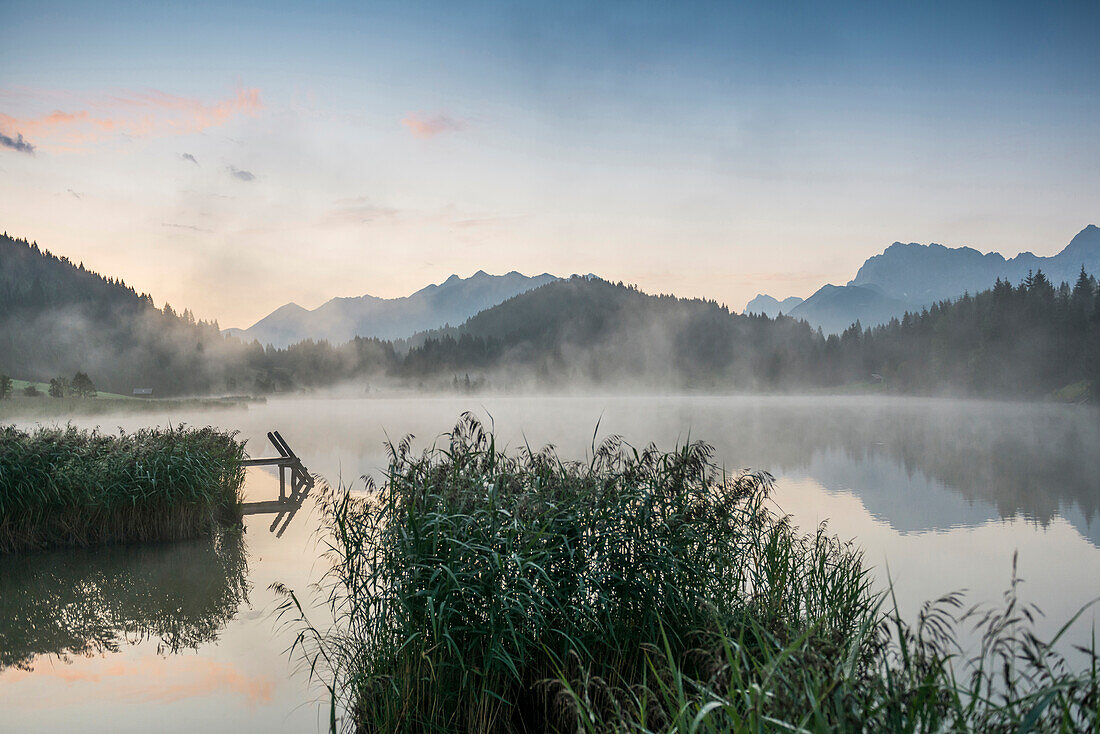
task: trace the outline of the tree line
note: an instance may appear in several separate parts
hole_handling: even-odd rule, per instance
[[[789,317],[735,315],[712,301],[645,295],[629,286],[577,279],[537,290],[475,316],[458,330],[429,334],[422,344],[410,349],[402,366],[407,374],[420,376],[477,369],[525,366],[546,383],[650,377],[647,382],[688,388],[773,389],[830,388],[857,382],[880,383],[888,390],[919,394],[967,394],[989,396],[1036,396],[1079,382],[1100,384],[1100,306],[1096,278],[1082,271],[1074,284],[1053,285],[1040,270],[1015,286],[1000,279],[987,291],[937,303],[879,326],[864,328],[858,321],[839,335],[827,335]]]
[[[1075,284],[1053,284],[1039,271],[1016,285],[999,280],[987,291],[936,304],[872,329],[856,323],[839,335],[827,335],[787,316],[741,315],[714,301],[645,294],[635,286],[582,277],[549,283],[477,314],[460,327],[434,330],[396,341],[360,337],[341,345],[309,339],[282,349],[223,335],[216,322],[197,320],[190,311],[155,306],[151,297],[39,248],[36,242],[0,237],[0,370],[23,378],[44,380],[58,373],[84,372],[103,390],[128,394],[136,387],[153,388],[157,395],[282,392],[352,381],[393,380],[408,384],[457,389],[502,388],[565,388],[582,384],[706,390],[773,390],[826,389],[857,382],[875,382],[892,391],[921,394],[954,393],[994,396],[1038,396],[1078,382],[1100,384],[1100,305],[1096,279],[1082,270]]]

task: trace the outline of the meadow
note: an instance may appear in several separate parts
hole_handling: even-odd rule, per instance
[[[13,379],[12,392],[6,399],[0,399],[0,420],[49,419],[101,415],[124,412],[131,413],[151,413],[172,410],[188,410],[236,408],[253,403],[264,403],[264,398],[245,396],[213,397],[182,397],[170,398],[136,397],[101,391],[92,396],[82,397],[70,395],[55,397],[49,395],[49,383]],[[27,395],[27,389],[34,387],[34,395]]]
[[[331,729],[428,732],[1085,731],[1100,727],[1100,676],[1095,643],[1070,660],[1057,650],[1074,617],[1053,638],[1042,640],[1033,631],[1040,610],[1019,600],[1015,576],[1001,603],[968,606],[960,593],[929,602],[915,619],[903,619],[889,592],[873,592],[872,572],[858,547],[835,539],[824,525],[805,535],[772,502],[773,479],[764,472],[727,474],[714,464],[710,445],[690,442],[671,452],[635,448],[613,437],[595,446],[586,462],[565,461],[551,448],[500,453],[494,435],[468,415],[440,442],[418,455],[407,439],[389,445],[389,467],[378,487],[367,479],[366,492],[330,491],[322,501],[330,568],[326,584],[333,626],[311,624],[308,608],[291,589],[280,587],[283,620],[298,630],[292,652],[328,690]],[[975,648],[960,643],[964,627],[979,640]]]
[[[220,524],[240,524],[244,445],[234,433],[213,428],[170,427],[141,429],[130,433],[106,434],[97,430],[81,430],[71,426],[20,430],[13,426],[0,426],[0,553],[43,549],[50,547],[182,539],[209,533]]]

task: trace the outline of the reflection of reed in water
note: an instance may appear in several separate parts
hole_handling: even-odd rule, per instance
[[[172,653],[213,641],[248,599],[247,561],[243,535],[239,529],[228,529],[199,540],[151,546],[134,546],[58,551],[31,555],[0,557],[0,669],[11,667],[29,669],[36,658],[43,655],[84,656],[119,650],[122,645],[156,639],[159,654]]]

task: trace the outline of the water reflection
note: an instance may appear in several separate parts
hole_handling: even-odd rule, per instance
[[[809,475],[830,491],[853,491],[871,514],[883,519],[900,532],[916,532],[977,525],[992,519],[1024,518],[1045,526],[1058,517],[1065,517],[1096,546],[1100,546],[1100,415],[1093,409],[987,404],[915,404],[854,406],[829,412],[790,408],[745,411],[736,430],[725,439],[732,454],[763,456],[777,472]],[[774,436],[774,443],[761,440],[759,436]]]
[[[273,533],[276,538],[281,538],[308,499],[314,488],[314,483],[300,484],[295,483],[289,495],[282,499],[271,501],[260,501],[244,502],[242,506],[243,515],[275,515],[268,529],[268,533]]]
[[[740,396],[613,396],[547,397],[475,395],[471,396],[337,399],[307,398],[275,399],[247,410],[204,413],[85,419],[92,425],[135,427],[168,421],[217,424],[241,430],[255,455],[267,451],[266,431],[279,428],[311,468],[331,482],[355,483],[363,473],[377,477],[388,461],[383,442],[413,433],[423,447],[451,427],[462,411],[473,411],[495,425],[499,440],[511,446],[555,444],[563,457],[580,457],[589,450],[597,421],[602,435],[616,433],[639,445],[654,442],[667,447],[690,436],[716,444],[716,457],[730,468],[760,468],[778,476],[811,477],[829,491],[851,491],[860,497],[869,511],[902,533],[974,526],[993,519],[1022,518],[1045,527],[1058,516],[1066,519],[1097,548],[1100,543],[1100,410],[1085,406],[874,397]]]
[[[834,533],[859,541],[880,582],[893,578],[903,613],[915,612],[923,601],[957,589],[970,589],[969,602],[997,602],[1008,581],[1016,550],[1027,594],[1048,613],[1040,633],[1048,636],[1096,594],[1100,570],[1100,411],[1083,407],[848,397],[542,397],[476,396],[369,399],[277,398],[245,410],[85,417],[73,423],[110,429],[184,423],[240,429],[254,456],[268,454],[267,432],[278,428],[309,468],[331,481],[357,482],[361,474],[379,475],[388,460],[383,441],[412,433],[421,448],[450,428],[463,410],[493,417],[499,441],[510,446],[556,444],[562,457],[582,458],[590,449],[598,420],[600,437],[615,433],[638,445],[653,441],[667,448],[689,437],[709,440],[725,467],[769,469],[779,479],[777,501],[805,529],[828,517]],[[225,549],[205,543],[63,552],[0,560],[0,666],[34,666],[34,673],[0,669],[0,727],[24,732],[65,730],[80,721],[80,730],[111,732],[257,730],[287,732],[325,730],[327,710],[317,713],[307,675],[294,675],[285,653],[294,637],[273,623],[271,613],[278,601],[267,587],[276,580],[304,593],[323,571],[312,498],[300,510],[278,504],[278,475],[259,467],[249,471],[245,495],[254,509],[273,513],[246,517],[252,609],[233,618],[246,593],[243,540]],[[41,655],[84,655],[149,640],[106,658],[76,657],[68,667],[33,663]],[[1088,644],[1091,612],[1080,623],[1081,635],[1066,635],[1066,644]],[[198,656],[156,656],[156,647],[169,651],[202,645]]]
[[[667,447],[690,436],[714,443],[718,459],[731,468],[761,468],[778,475],[811,477],[830,491],[851,491],[860,497],[869,511],[903,533],[977,525],[992,519],[1024,518],[1044,527],[1057,517],[1067,518],[1094,546],[1100,546],[1100,410],[1082,406],[909,399],[782,397],[636,397],[533,398],[484,396],[478,397],[358,400],[274,400],[262,409],[262,431],[277,424],[320,474],[347,482],[385,466],[384,440],[413,432],[422,447],[449,428],[464,409],[493,418],[499,437],[510,445],[554,443],[564,457],[581,457],[589,450],[597,420],[601,435],[616,433],[639,445],[653,441]],[[245,426],[261,416],[258,411],[242,418]]]
[[[248,566],[243,534],[233,528],[200,540],[156,545],[103,547],[0,557],[0,670],[11,667],[29,670],[38,657],[53,654],[63,659],[117,651],[125,645],[155,640],[158,654],[173,653],[214,641],[248,599]]]

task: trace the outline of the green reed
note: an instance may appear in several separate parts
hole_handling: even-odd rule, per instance
[[[73,428],[40,428],[29,433],[9,426],[0,428],[0,552],[33,550],[56,546],[179,539],[208,533],[219,523],[240,522],[244,445],[234,433],[211,428],[146,429],[115,435]]]
[[[713,464],[711,447],[697,441],[672,452],[633,449],[614,437],[594,449],[588,462],[563,462],[551,448],[505,455],[478,422],[466,414],[444,444],[416,456],[408,438],[391,447],[389,468],[381,488],[368,481],[366,495],[330,491],[323,500],[331,568],[327,584],[334,625],[325,631],[311,625],[295,593],[283,587],[283,609],[300,631],[292,649],[331,693],[330,724],[360,731],[469,732],[1025,731],[1032,729],[1073,731],[1099,722],[1095,654],[1086,672],[1070,672],[1064,660],[1029,631],[1036,610],[1019,605],[1013,584],[1003,609],[962,610],[957,594],[928,605],[912,627],[874,591],[860,550],[829,535],[824,526],[805,536],[771,506],[772,478],[765,473],[725,474]],[[983,632],[981,653],[964,660],[955,642],[956,625],[973,623]]]

